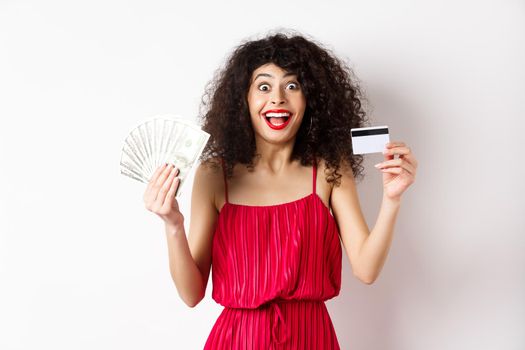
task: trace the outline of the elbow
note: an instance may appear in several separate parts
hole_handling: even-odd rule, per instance
[[[360,281],[365,284],[370,285],[374,283],[378,276],[379,272],[377,271],[371,271],[370,269],[366,269],[359,267],[356,266],[353,270],[354,274],[355,277]]]
[[[370,279],[361,279],[362,282],[368,285],[370,285],[374,283],[375,281],[375,279],[368,278]]]
[[[356,274],[356,277],[363,283],[369,285],[373,284],[377,278],[377,276],[365,275]]]
[[[196,306],[201,302],[204,297],[204,294],[202,294],[197,297],[189,298],[185,299],[183,298],[184,303],[190,308],[194,308]]]
[[[193,308],[197,305],[198,305],[200,301],[198,300],[184,300],[184,302],[189,308]]]
[[[194,308],[197,304],[198,306],[199,301],[189,302],[185,301],[185,304],[190,308]]]

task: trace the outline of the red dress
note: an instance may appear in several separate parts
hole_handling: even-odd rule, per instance
[[[204,350],[264,350],[268,349],[311,350],[331,350],[340,348],[332,322],[324,301],[339,295],[341,283],[342,252],[337,224],[329,210],[316,193],[316,178],[317,168],[314,161],[313,172],[313,192],[305,197],[286,203],[264,206],[241,205],[228,202],[226,177],[224,177],[226,201],[218,216],[212,245],[212,279],[213,283],[212,298],[224,308],[213,326],[204,346]]]

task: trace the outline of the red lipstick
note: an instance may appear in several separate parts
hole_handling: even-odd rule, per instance
[[[275,130],[280,130],[286,127],[290,121],[291,119],[292,114],[290,111],[283,109],[270,109],[272,110],[268,110],[263,113],[263,116],[266,122],[269,127]],[[290,115],[289,116],[283,124],[277,125],[273,125],[266,117],[267,112],[268,113],[287,113]]]

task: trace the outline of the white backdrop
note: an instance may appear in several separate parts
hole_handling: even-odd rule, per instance
[[[392,139],[406,141],[420,162],[416,182],[404,195],[388,260],[377,282],[365,286],[352,276],[347,256],[343,255],[343,286],[339,297],[326,302],[342,348],[356,350],[525,349],[525,257],[523,135],[525,111],[525,4],[521,1],[294,1],[245,2],[99,1],[91,2],[0,0],[0,349],[201,349],[221,309],[211,298],[211,278],[204,301],[190,309],[180,299],[169,273],[167,246],[161,220],[143,207],[142,196],[145,186],[118,173],[122,140],[136,123],[157,113],[176,113],[195,119],[204,87],[228,54],[241,40],[280,27],[299,30],[318,39],[350,63],[370,100],[370,114],[374,125],[389,125]],[[375,225],[382,193],[381,174],[372,166],[383,158],[377,154],[366,157],[366,179],[359,184],[360,199],[370,230]],[[180,203],[189,225],[190,195],[186,188]]]

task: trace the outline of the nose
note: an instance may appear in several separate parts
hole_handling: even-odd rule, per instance
[[[281,89],[275,89],[271,97],[271,103],[274,104],[279,105],[284,103],[285,101],[284,95]]]

